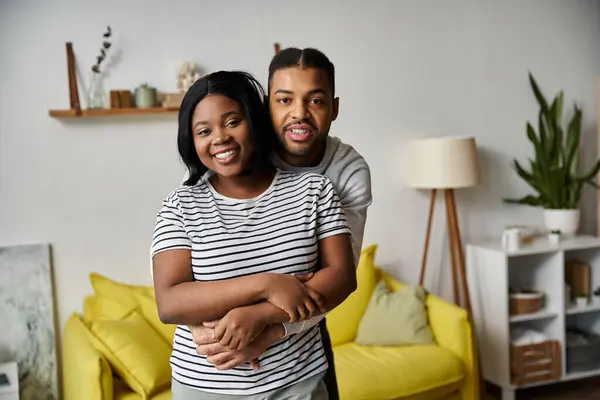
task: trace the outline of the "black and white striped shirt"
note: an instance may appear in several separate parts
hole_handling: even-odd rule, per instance
[[[297,274],[315,271],[318,257],[318,241],[329,236],[351,232],[332,183],[324,176],[312,173],[298,174],[278,169],[270,188],[256,198],[244,200],[227,198],[216,192],[206,179],[193,186],[182,186],[167,196],[158,215],[152,246],[152,254],[171,249],[190,249],[192,253],[192,270],[195,281],[219,280],[266,272]],[[190,331],[186,326],[178,326],[174,337],[171,364],[173,378],[183,384],[197,389],[220,394],[249,395],[278,389],[311,377],[328,369],[318,326],[282,339],[270,347],[260,358],[261,370],[253,371],[248,364],[226,371],[219,371],[206,361],[206,357],[197,355]]]

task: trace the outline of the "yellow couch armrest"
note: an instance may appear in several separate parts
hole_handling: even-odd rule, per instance
[[[69,318],[63,330],[62,355],[63,400],[114,400],[112,371],[107,361],[93,346],[89,338],[89,331],[77,314],[73,313]]]
[[[479,383],[476,350],[475,352],[473,329],[468,314],[465,310],[434,295],[428,294],[426,302],[428,313],[429,323],[437,343],[441,347],[450,350],[463,361],[465,368],[465,384],[461,390],[461,396],[462,400],[474,400],[478,399],[479,393]]]

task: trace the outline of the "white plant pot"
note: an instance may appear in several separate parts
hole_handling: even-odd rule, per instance
[[[593,304],[596,305],[600,305],[600,296],[594,295],[593,296]]]
[[[544,209],[544,220],[547,231],[560,230],[561,235],[572,236],[576,234],[578,230],[580,221],[580,209]]]

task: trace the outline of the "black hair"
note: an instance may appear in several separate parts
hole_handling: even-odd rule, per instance
[[[289,47],[280,51],[273,57],[269,66],[269,72],[268,81],[270,90],[270,84],[273,74],[278,70],[292,67],[303,68],[315,68],[323,70],[327,75],[332,88],[332,95],[335,95],[335,67],[325,54],[318,50],[313,48],[307,48],[301,49],[293,47]]]
[[[249,73],[238,71],[219,71],[207,75],[199,79],[188,89],[182,101],[178,117],[178,135],[177,140],[179,155],[189,171],[189,177],[183,184],[188,185],[195,185],[208,169],[199,159],[194,143],[192,127],[192,117],[195,109],[199,102],[209,95],[214,94],[220,94],[228,97],[238,102],[247,121],[249,128],[251,140],[254,146],[254,152],[249,171],[261,170],[269,167],[271,154],[273,147],[273,139],[272,126],[268,114],[263,105],[264,89],[256,79]]]

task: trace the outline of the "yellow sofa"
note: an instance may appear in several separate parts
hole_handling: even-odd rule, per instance
[[[358,288],[348,299],[329,314],[327,318],[327,325],[331,338],[334,354],[336,373],[341,400],[393,400],[397,399],[424,400],[478,400],[478,379],[471,327],[466,311],[431,294],[427,294],[426,303],[429,324],[437,345],[423,345],[388,347],[362,346],[353,342],[359,325],[378,280],[383,278],[389,290],[394,291],[405,285],[374,266],[374,259],[377,246],[373,245],[362,251],[358,269]]]
[[[437,345],[392,347],[378,347],[362,346],[353,343],[362,316],[378,279],[383,278],[392,291],[404,285],[374,267],[375,245],[362,251],[358,272],[358,289],[341,305],[328,315],[327,320],[335,356],[335,364],[341,400],[422,399],[426,400],[449,399],[477,400],[477,381],[474,366],[474,354],[471,337],[471,327],[463,310],[432,295],[427,296],[428,317]],[[64,328],[62,347],[63,395],[64,400],[166,400],[171,399],[168,359],[175,326],[163,325],[158,318],[153,290],[149,287],[128,285],[116,282],[97,274],[90,274],[94,293],[85,299],[83,314],[72,313]]]

